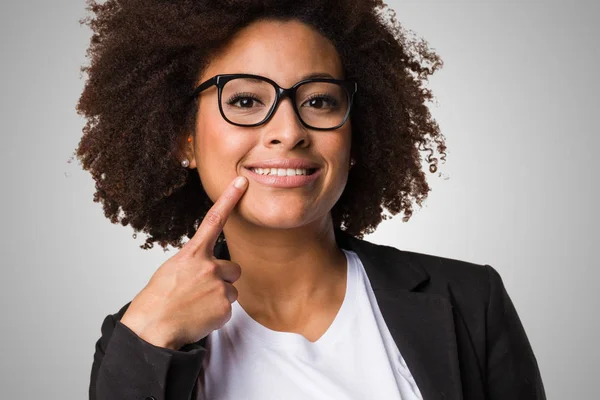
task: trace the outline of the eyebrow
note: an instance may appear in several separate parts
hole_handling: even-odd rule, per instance
[[[325,72],[318,72],[316,73],[312,73],[301,77],[300,80],[303,80],[317,78],[326,78],[337,79],[330,74]],[[251,79],[253,78],[249,79],[251,80],[262,81],[259,79]]]
[[[321,73],[314,73],[306,75],[301,78],[301,80],[317,78],[330,78],[335,79],[331,74],[323,72],[319,72]]]
[[[336,79],[335,77],[328,73],[324,72],[318,72],[316,73],[311,73],[301,77],[300,81],[308,79],[319,78],[327,78]],[[255,80],[259,82],[262,80],[258,79],[252,79],[250,80]]]

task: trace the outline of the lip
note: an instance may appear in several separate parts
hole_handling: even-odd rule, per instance
[[[313,174],[309,175],[282,176],[274,175],[264,175],[258,174],[249,169],[254,167],[244,167],[245,170],[251,179],[257,182],[271,187],[280,188],[293,188],[305,186],[312,184],[314,181],[318,179],[321,173],[322,169],[318,168]]]

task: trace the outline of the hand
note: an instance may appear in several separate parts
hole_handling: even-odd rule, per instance
[[[215,258],[213,252],[216,241],[232,211],[246,190],[248,183],[246,177],[237,177],[225,190],[208,212],[194,235],[177,253],[158,268],[142,291],[137,294],[120,321],[145,341],[157,346],[177,350],[183,345],[195,342],[205,337],[212,331],[220,328],[231,318],[232,304],[238,297],[237,289],[231,284],[241,277],[241,267],[236,263]],[[243,182],[240,188],[233,185],[238,178]]]

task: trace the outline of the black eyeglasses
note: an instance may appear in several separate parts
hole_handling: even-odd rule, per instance
[[[317,78],[302,80],[290,88],[286,89],[282,88],[271,79],[257,75],[247,74],[221,74],[209,79],[198,86],[194,91],[192,95],[194,99],[203,91],[214,85],[218,87],[218,102],[221,115],[228,122],[236,126],[253,127],[261,125],[270,120],[282,99],[286,97],[290,98],[296,114],[303,125],[309,129],[320,130],[333,130],[342,126],[348,119],[357,87],[357,83],[349,80],[340,80],[328,78]]]

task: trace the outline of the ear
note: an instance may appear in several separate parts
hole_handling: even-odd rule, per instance
[[[186,135],[183,135],[180,140],[178,148],[178,152],[177,156],[180,163],[186,158],[189,162],[189,166],[186,168],[195,169],[197,165],[195,157],[194,144],[194,136],[190,134]]]

